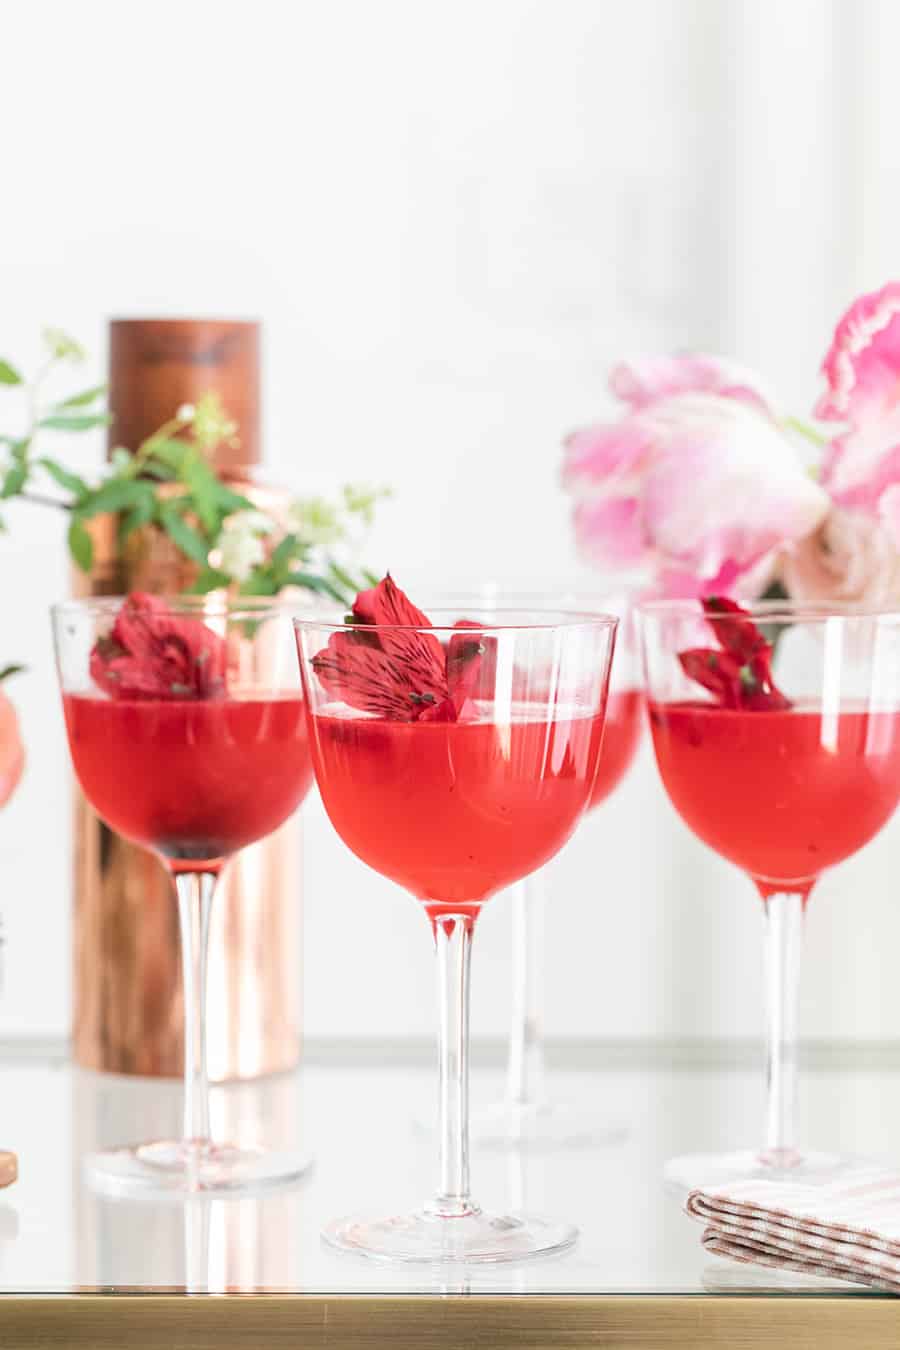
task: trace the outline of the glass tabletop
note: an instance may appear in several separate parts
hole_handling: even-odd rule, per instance
[[[306,1179],[293,1189],[237,1199],[110,1198],[91,1189],[82,1176],[82,1156],[97,1147],[178,1130],[181,1087],[171,1081],[104,1076],[73,1067],[62,1054],[5,1053],[0,1058],[0,1146],[18,1152],[20,1180],[0,1194],[0,1291],[8,1294],[102,1290],[198,1292],[564,1294],[730,1294],[765,1291],[828,1292],[866,1298],[862,1288],[708,1259],[700,1246],[701,1227],[683,1214],[681,1197],[666,1191],[661,1176],[664,1159],[682,1151],[753,1143],[761,1109],[762,1078],[757,1065],[680,1067],[660,1055],[595,1057],[594,1066],[557,1070],[549,1081],[555,1099],[584,1103],[623,1131],[612,1144],[538,1150],[477,1146],[471,1159],[475,1194],[482,1204],[528,1209],[576,1222],[582,1235],[574,1250],[555,1258],[459,1270],[387,1265],[345,1255],[322,1245],[322,1223],[353,1208],[413,1205],[429,1194],[434,1143],[416,1122],[429,1117],[435,1078],[430,1063],[389,1063],[361,1047],[331,1057],[320,1049],[299,1073],[213,1089],[213,1131],[277,1147],[307,1147],[316,1161]],[[900,1073],[888,1067],[830,1067],[809,1070],[804,1078],[805,1134],[826,1148],[845,1148],[887,1160],[896,1155],[896,1123],[900,1116]],[[473,1073],[473,1106],[495,1099],[501,1071],[480,1069]]]

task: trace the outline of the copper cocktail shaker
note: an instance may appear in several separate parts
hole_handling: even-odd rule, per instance
[[[177,913],[170,878],[156,858],[108,830],[79,793],[76,800],[73,1002],[73,1052],[79,1065],[110,1072],[175,1076],[182,1072],[183,1014]],[[300,901],[300,833],[297,819],[234,858],[222,878],[211,923],[207,1027],[210,1074],[216,1080],[255,1076],[292,1067],[299,1061]],[[109,364],[110,446],[132,449],[187,404],[214,390],[238,426],[237,444],[223,444],[213,461],[230,485],[264,508],[276,506],[280,495],[255,483],[252,471],[259,458],[259,327],[257,323],[196,320],[118,320],[111,322]],[[75,587],[80,595],[124,594],[133,589],[176,594],[190,584],[193,568],[160,531],[139,529],[120,547],[113,516],[93,521],[94,565],[89,579],[80,574]]]

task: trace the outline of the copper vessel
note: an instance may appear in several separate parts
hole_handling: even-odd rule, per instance
[[[170,878],[159,860],[110,831],[77,793],[75,823],[75,894],[73,928],[73,1045],[76,1062],[87,1068],[130,1074],[177,1076],[182,1072],[183,1012],[177,915]],[[211,925],[207,1029],[210,1074],[216,1080],[251,1077],[295,1067],[300,1054],[299,985],[300,833],[296,818],[263,841],[244,850],[228,865],[220,885]],[[239,446],[225,445],[214,461],[230,484],[265,508],[276,504],[279,495],[254,483],[252,473],[259,456],[259,327],[256,323],[183,320],[119,320],[111,322],[109,363],[110,445],[133,449],[174,414],[178,407],[214,389],[238,425]],[[162,533],[145,527],[119,547],[115,517],[102,517],[92,522],[94,564],[90,578],[78,575],[75,592],[82,595],[122,594],[134,589],[176,594],[191,583],[193,568]]]

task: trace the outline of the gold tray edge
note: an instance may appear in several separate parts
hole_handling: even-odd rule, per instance
[[[609,1350],[669,1350],[673,1348],[751,1350],[786,1346],[833,1350],[865,1345],[866,1350],[896,1350],[900,1340],[900,1306],[891,1297],[812,1295],[531,1295],[175,1294],[110,1294],[13,1294],[0,1296],[0,1345],[25,1349],[67,1346],[138,1350],[159,1346],[184,1350],[219,1350],[242,1345],[271,1349],[302,1346],[304,1350],[371,1350],[380,1347],[444,1350],[484,1346],[526,1350],[582,1350],[593,1344]]]

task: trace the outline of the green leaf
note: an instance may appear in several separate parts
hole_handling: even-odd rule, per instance
[[[186,484],[190,489],[192,497],[192,509],[206,532],[210,536],[217,535],[220,525],[221,515],[216,502],[216,493],[217,479],[207,464],[197,460],[186,465],[184,476]]]
[[[90,518],[100,514],[115,513],[138,506],[149,493],[152,497],[153,490],[149,485],[138,480],[113,478],[108,480],[99,488],[89,493],[79,504],[79,512],[83,518]]]
[[[349,594],[354,597],[359,589],[357,582],[342,568],[332,559],[328,559],[328,567],[331,579],[335,582]]]
[[[151,461],[145,461],[140,468],[140,473],[146,477],[151,477],[159,481],[172,481],[176,476],[175,472],[171,469],[163,464]]]
[[[87,406],[94,402],[106,392],[106,385],[99,385],[70,396],[53,405],[55,409],[62,409]]]
[[[210,567],[203,567],[190,590],[191,594],[205,594],[213,590],[227,588],[231,583],[231,578],[225,573]]]
[[[297,572],[292,572],[285,579],[283,584],[301,587],[318,593],[328,595],[342,605],[348,604],[348,596],[332,584],[329,580],[311,573]]]
[[[135,530],[151,522],[156,512],[157,504],[154,490],[148,483],[141,483],[136,485],[142,489],[142,495],[136,498],[135,505],[123,515],[120,521],[118,531],[119,542],[123,543]]]
[[[0,384],[9,385],[18,385],[24,382],[21,374],[9,363],[4,360],[0,359]]]
[[[170,503],[159,508],[157,515],[160,524],[176,545],[187,557],[201,565],[206,565],[208,556],[208,544],[200,534],[181,517]]]
[[[281,588],[267,569],[260,569],[255,570],[240,586],[239,591],[241,595],[250,596],[269,596],[276,595]]]
[[[72,473],[56,462],[42,457],[38,462],[59,486],[73,493],[79,500],[90,493],[89,485],[81,477]]]
[[[371,587],[375,587],[379,585],[382,578],[378,577],[375,573],[366,568],[362,568],[361,571],[363,580]]]
[[[187,456],[197,453],[193,447],[187,442],[172,438],[152,437],[141,448],[146,454],[147,459],[154,458],[177,474],[181,472]]]
[[[89,533],[82,523],[78,518],[73,518],[70,524],[68,532],[68,546],[73,559],[82,571],[88,572],[92,566],[93,558],[93,542]]]
[[[216,499],[219,509],[223,514],[227,515],[244,510],[257,510],[258,506],[245,496],[236,493],[216,479]]]
[[[298,537],[294,534],[287,534],[274,549],[268,561],[272,571],[278,574],[287,569],[294,559],[299,547]]]
[[[3,479],[2,487],[0,487],[0,499],[7,499],[17,495],[22,489],[28,477],[28,466],[24,463],[14,463],[7,471]]]
[[[39,420],[38,425],[43,428],[73,431],[84,431],[110,424],[111,419],[107,414],[73,413],[52,414]]]
[[[25,671],[26,667],[20,664],[10,664],[0,669],[0,683],[12,676]]]

